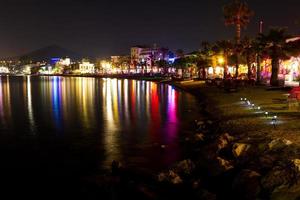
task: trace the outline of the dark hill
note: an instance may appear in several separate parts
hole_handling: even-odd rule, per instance
[[[23,55],[18,58],[22,61],[31,61],[35,62],[42,61],[50,61],[52,57],[53,58],[61,58],[68,57],[76,61],[80,60],[82,57],[81,55],[75,52],[61,47],[56,45],[51,45],[53,46],[50,46],[36,50],[24,55]]]

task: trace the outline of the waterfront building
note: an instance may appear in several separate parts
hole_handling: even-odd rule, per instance
[[[10,73],[10,69],[9,71],[8,67],[2,66],[0,66],[0,74],[9,74]]]
[[[280,64],[278,78],[286,84],[289,85],[299,85],[300,77],[300,37],[294,37],[287,40],[287,43],[294,43],[291,45],[294,45],[296,49],[295,48],[295,52],[298,52],[298,54],[296,53],[292,56],[286,59],[284,59],[280,60]],[[262,69],[261,72],[262,78],[266,81],[270,80],[272,69],[272,62],[270,58],[266,58],[262,61],[261,65]]]
[[[90,61],[83,60],[79,65],[79,70],[81,74],[94,74],[95,72],[95,64],[88,62]]]
[[[278,77],[281,82],[285,82],[286,85],[298,85],[300,80],[300,37],[295,37],[290,39],[285,42],[292,43],[291,45],[295,48],[294,51],[293,56],[289,57],[285,59],[281,59],[279,63],[279,70]],[[211,59],[212,63],[210,67],[206,69],[206,73],[208,78],[223,78],[224,72],[224,67],[225,63],[222,59],[222,55],[212,55]],[[261,68],[261,76],[264,82],[268,82],[270,80],[272,72],[272,61],[270,57],[266,56],[262,60],[260,64]],[[244,64],[239,64],[239,78],[246,78],[248,71],[248,66]],[[227,67],[229,74],[234,75],[236,70],[235,66],[229,63]],[[253,75],[253,78],[255,78],[257,67],[257,65],[254,61],[251,65],[251,71]],[[294,52],[299,52],[297,53]]]
[[[59,60],[57,64],[64,66],[70,66],[71,64],[71,59],[69,58],[63,58],[59,59]]]
[[[119,73],[117,74],[124,73],[126,74],[130,72],[130,56],[111,56],[111,61],[112,69],[113,73]]]
[[[148,73],[154,70],[155,68],[156,62],[162,60],[169,61],[169,52],[167,48],[162,48],[157,46],[157,45],[150,46],[144,45],[145,46],[138,45],[140,46],[135,46],[131,48],[131,69],[135,69],[136,73]]]
[[[39,74],[46,75],[50,75],[54,73],[53,68],[51,65],[43,65],[45,66],[41,66],[39,70]]]

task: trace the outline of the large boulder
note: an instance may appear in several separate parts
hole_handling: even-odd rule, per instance
[[[256,198],[259,194],[261,190],[260,181],[261,176],[258,172],[246,169],[245,169],[238,174],[234,180],[233,185],[233,190],[235,194],[236,194],[238,198],[248,200],[256,199]]]
[[[205,123],[206,122],[202,121],[195,120],[196,130],[204,130],[205,128]]]
[[[273,168],[274,164],[276,160],[277,159],[273,156],[268,154],[266,154],[262,155],[261,157],[259,157],[258,161],[257,165],[258,164],[260,169],[269,169]]]
[[[274,200],[299,200],[300,198],[300,183],[299,183],[290,187],[286,187],[278,188],[271,194],[271,199]]]
[[[294,166],[295,170],[299,175],[300,171],[300,159],[294,159],[291,161]]]
[[[224,148],[228,148],[232,142],[233,142],[235,138],[231,136],[227,133],[221,135],[217,138],[216,143],[217,149],[218,151],[224,149]]]
[[[217,176],[234,168],[233,162],[228,160],[226,160],[220,157],[216,157],[212,162],[211,160],[211,164],[208,166],[210,167],[209,169],[212,174],[212,175]]]
[[[289,181],[285,184],[275,188],[272,193],[271,198],[273,200],[299,200],[300,198],[300,184],[299,180],[300,168],[300,160],[298,159],[293,159],[288,166],[289,170],[288,176],[290,180],[286,180]]]
[[[272,150],[281,150],[286,147],[292,144],[292,142],[286,139],[275,139],[271,141],[268,145],[269,149]]]
[[[179,175],[175,172],[172,170],[168,170],[170,171],[163,173],[165,172],[163,172],[158,175],[158,181],[161,182],[167,182],[175,185],[180,184],[183,182],[183,181]]]
[[[174,171],[179,174],[184,175],[190,175],[193,171],[195,169],[195,165],[192,161],[188,159],[189,160],[184,160],[180,162],[174,167]]]
[[[278,166],[274,167],[265,177],[264,176],[261,182],[264,189],[270,192],[272,192],[277,189],[280,188],[287,188],[293,185],[294,185],[297,180],[297,175],[295,172],[295,171],[291,165],[287,165],[285,166]]]
[[[205,138],[205,135],[201,133],[196,133],[198,134],[195,134],[194,138],[196,142],[203,142]]]
[[[233,145],[232,152],[235,158],[238,158],[242,156],[246,155],[246,154],[249,150],[251,146],[252,145],[241,143],[236,143]]]

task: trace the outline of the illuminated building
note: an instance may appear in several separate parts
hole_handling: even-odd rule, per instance
[[[42,66],[39,71],[39,74],[43,74],[48,75],[55,73],[53,71],[53,67],[50,65],[44,65],[46,66]]]
[[[10,69],[9,71],[8,67],[1,66],[0,69],[0,74],[9,74],[10,73]]]
[[[280,60],[280,64],[278,78],[285,81],[286,84],[297,84],[297,86],[300,79],[300,52],[298,56],[293,56],[288,59],[284,60]],[[261,64],[262,68],[261,73],[263,79],[265,80],[269,80],[271,76],[272,68],[272,62],[270,58],[268,58],[263,60]],[[299,43],[300,41],[300,37],[293,37],[295,38],[291,38],[286,41],[288,43],[290,42],[295,43]]]
[[[21,73],[25,75],[30,75],[31,73],[31,68],[34,66],[30,65],[24,65],[26,66],[22,66]]]
[[[164,60],[168,62],[169,62],[169,53],[168,49],[164,48],[157,47],[157,45],[153,45],[152,47],[150,46],[135,46],[131,48],[131,69],[135,69],[137,73],[145,72],[147,73],[151,72],[157,61]]]
[[[297,81],[299,81],[300,77],[300,55],[296,57],[291,57],[290,59],[286,60],[281,60],[280,63],[279,73],[278,75],[279,79],[283,80],[287,83],[291,83]],[[266,59],[261,63],[262,69],[261,76],[262,74],[263,79],[267,80],[270,79],[271,75],[272,68],[271,59]]]
[[[89,62],[90,61],[82,61],[79,65],[79,69],[81,74],[91,74],[95,73],[95,66],[94,64]]]
[[[59,65],[66,66],[70,66],[71,64],[71,59],[69,58],[63,58],[65,59],[60,59],[58,62]]]
[[[115,70],[116,72],[117,73],[129,73],[130,69],[130,56],[111,56],[111,64],[114,72]]]

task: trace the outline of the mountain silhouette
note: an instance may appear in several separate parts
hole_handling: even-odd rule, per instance
[[[17,58],[22,61],[31,61],[35,62],[44,61],[49,61],[53,58],[63,58],[68,57],[76,61],[80,60],[83,56],[71,50],[67,49],[64,48],[57,45],[51,45],[28,53],[20,56]]]

